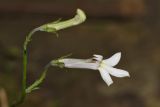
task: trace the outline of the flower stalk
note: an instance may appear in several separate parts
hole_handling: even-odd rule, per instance
[[[30,42],[34,33],[38,31],[42,31],[55,33],[57,34],[56,32],[62,29],[63,29],[77,25],[78,25],[85,21],[86,17],[85,13],[80,9],[77,9],[77,13],[74,18],[64,21],[56,21],[51,23],[45,24],[39,27],[34,29],[27,35],[23,45],[23,65],[22,84],[22,88],[20,96],[20,98],[11,104],[10,107],[15,107],[23,103],[27,94],[32,92],[34,90],[39,89],[39,85],[43,82],[46,77],[46,72],[47,74],[48,69],[50,66],[50,64],[47,65],[39,78],[32,84],[28,87],[27,86],[27,63],[28,65],[27,49],[28,45]]]
[[[27,57],[27,47],[29,43],[31,40],[33,34],[39,30],[38,28],[37,28],[33,30],[27,35],[23,45],[23,70],[22,74],[23,72],[22,77],[22,88],[20,98],[12,104],[11,103],[11,107],[15,107],[20,104],[23,103],[24,100],[26,96],[26,92],[25,91],[27,87],[27,66],[28,62]]]

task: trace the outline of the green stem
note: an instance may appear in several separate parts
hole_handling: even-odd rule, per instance
[[[27,62],[28,64],[27,59],[27,47],[29,43],[31,40],[32,35],[37,31],[39,30],[39,28],[35,28],[37,29],[32,30],[26,38],[24,42],[23,49],[23,67],[22,82],[22,89],[20,98],[12,104],[11,105],[10,107],[15,107],[24,102],[24,100],[26,96],[26,92],[25,91],[27,87],[27,81],[26,83],[27,79]]]
[[[31,40],[32,36],[35,32],[39,30],[37,27],[36,29],[32,30],[26,38],[25,43],[24,41],[23,54],[23,77],[22,84],[22,88],[21,99],[20,97],[21,101],[22,102],[23,102],[25,98],[26,94],[25,89],[26,91],[27,86],[27,82],[26,84],[27,78],[27,62],[28,64],[27,57],[27,47],[29,43]]]
[[[32,92],[33,91],[37,89],[39,89],[39,85],[43,82],[46,77],[46,75],[50,66],[52,65],[50,63],[46,65],[41,75],[40,75],[39,79],[38,79],[32,84],[28,87],[26,88],[26,92],[27,94]]]

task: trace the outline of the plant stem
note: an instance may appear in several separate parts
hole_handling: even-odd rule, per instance
[[[35,90],[39,89],[39,85],[43,82],[46,77],[46,75],[50,66],[52,65],[50,63],[46,65],[42,73],[39,78],[40,79],[38,79],[32,84],[28,87],[26,88],[26,92],[27,94],[30,93]]]
[[[24,100],[26,96],[26,91],[25,91],[27,87],[27,81],[26,83],[27,79],[27,62],[28,64],[27,59],[27,47],[29,43],[31,40],[32,35],[37,31],[40,29],[37,28],[35,29],[34,29],[29,33],[24,42],[23,49],[23,67],[22,82],[22,89],[20,98],[12,104],[11,105],[10,107],[15,107],[24,102]]]

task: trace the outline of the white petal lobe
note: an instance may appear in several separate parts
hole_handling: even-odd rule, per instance
[[[102,68],[99,68],[100,73],[102,78],[109,87],[113,82],[108,72]]]
[[[128,72],[124,70],[120,69],[118,69],[106,66],[105,68],[112,76],[119,77],[129,77],[130,76]]]
[[[107,64],[109,66],[113,66],[117,65],[120,60],[121,56],[121,52],[119,52],[115,54],[114,55],[107,59],[103,60],[103,63]]]

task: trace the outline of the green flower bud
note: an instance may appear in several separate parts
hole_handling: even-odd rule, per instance
[[[74,26],[78,25],[82,23],[86,20],[86,16],[84,12],[80,9],[77,9],[77,13],[74,18],[64,21],[60,21],[60,20],[46,24],[41,26],[40,29],[41,31],[52,32],[54,33],[59,30]]]

